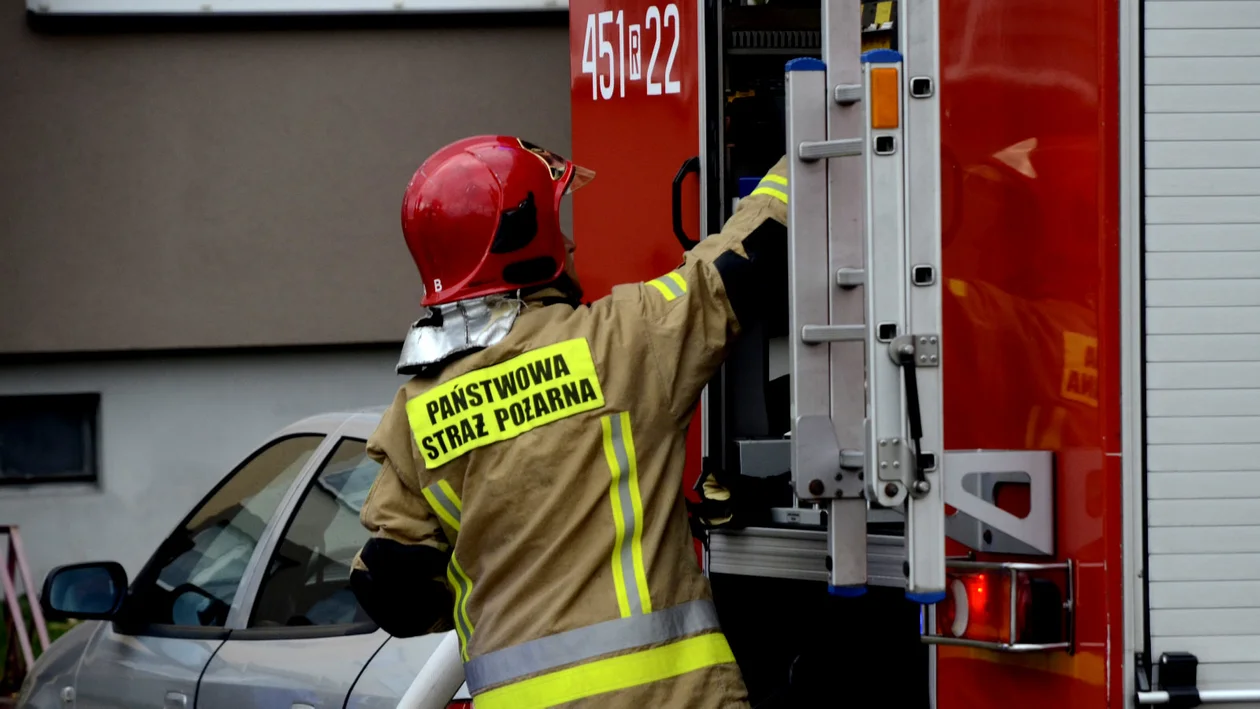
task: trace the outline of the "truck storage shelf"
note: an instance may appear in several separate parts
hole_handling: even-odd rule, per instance
[[[825,531],[817,530],[751,527],[741,530],[714,530],[710,533],[708,567],[710,573],[718,573],[826,582],[829,575],[826,567],[827,543]],[[905,587],[903,565],[905,561],[904,538],[896,535],[868,534],[867,548],[868,584],[876,586]]]

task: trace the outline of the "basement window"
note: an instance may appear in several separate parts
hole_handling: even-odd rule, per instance
[[[98,455],[97,434],[100,397],[96,394],[60,394],[58,395],[0,396],[0,485],[24,485],[63,482],[96,482],[98,474]]]

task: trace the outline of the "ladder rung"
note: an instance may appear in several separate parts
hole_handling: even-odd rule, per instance
[[[866,327],[862,325],[804,325],[801,333],[802,341],[809,344],[815,344],[829,342],[864,340],[866,335]]]
[[[832,158],[858,156],[862,155],[864,138],[852,138],[848,139],[801,142],[798,148],[798,156],[805,161],[813,161]]]
[[[839,287],[844,288],[851,288],[865,284],[865,269],[853,268],[839,268],[836,274],[836,282]]]

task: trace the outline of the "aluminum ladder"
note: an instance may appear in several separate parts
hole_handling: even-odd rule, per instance
[[[937,0],[904,0],[898,4],[899,50],[861,51],[861,18],[849,0],[823,0],[823,59],[795,59],[786,65],[787,153],[789,157],[789,338],[792,373],[791,469],[796,497],[826,506],[829,588],[834,595],[859,595],[867,587],[867,507],[903,510],[906,524],[906,595],[914,601],[932,605],[945,597],[941,327],[940,179]]]

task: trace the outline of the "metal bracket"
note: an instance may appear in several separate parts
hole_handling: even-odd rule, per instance
[[[892,340],[888,348],[888,353],[895,363],[901,364],[900,354],[904,353],[908,356],[914,356],[916,367],[938,367],[940,362],[940,336],[933,334],[922,334],[918,335],[901,335]]]
[[[879,439],[876,462],[878,475],[880,481],[889,481],[902,482],[904,478],[904,472],[910,465],[908,448],[904,444],[903,440],[899,438]]]
[[[770,519],[772,524],[822,528],[827,521],[823,510],[812,508],[776,507],[770,509]]]
[[[979,450],[946,452],[943,479],[945,503],[959,511],[945,520],[946,533],[949,537],[978,551],[1053,556],[1055,552],[1054,525],[1054,454],[1050,451],[1016,451]],[[1029,483],[1029,515],[1022,519],[996,506],[996,495],[999,485],[1012,482]]]

